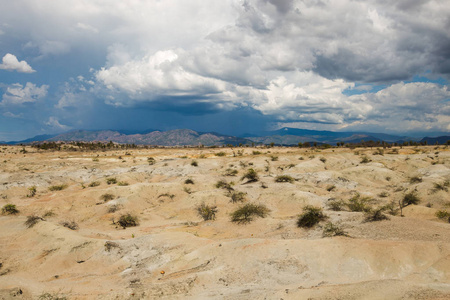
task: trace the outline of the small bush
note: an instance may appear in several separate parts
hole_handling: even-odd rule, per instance
[[[63,296],[61,296],[57,294],[43,293],[36,299],[41,300],[67,300],[67,298]]]
[[[231,214],[231,221],[234,222],[242,224],[248,223],[252,221],[255,216],[259,217],[264,218],[268,215],[270,211],[265,205],[261,204],[247,204],[239,208]]]
[[[194,160],[194,161],[191,162],[191,166],[197,167],[198,166],[198,162]]]
[[[137,226],[139,225],[137,217],[128,213],[129,214],[121,215],[118,221],[118,224],[124,228]]]
[[[371,161],[367,156],[363,156],[361,159],[360,163],[362,163],[362,164],[371,162]]]
[[[229,200],[233,203],[240,202],[244,202],[246,198],[246,193],[238,191],[234,191],[229,194],[229,195],[231,199]]]
[[[254,155],[259,155],[263,153],[259,151],[258,151],[252,151],[253,156]]]
[[[203,220],[207,221],[208,220],[215,220],[215,216],[218,211],[216,206],[214,206],[206,205],[204,202],[199,205],[196,208],[198,215],[203,218]]]
[[[297,224],[298,227],[308,228],[312,228],[313,227],[321,221],[325,220],[327,218],[323,213],[322,208],[308,205],[303,208],[303,213],[298,217]]]
[[[147,161],[149,165],[153,165],[157,162],[156,161],[153,157],[149,157],[148,156]]]
[[[166,193],[162,194],[161,193],[158,197],[158,198],[163,197],[167,197],[171,199],[172,199],[176,196],[174,194]]]
[[[326,158],[322,157],[319,159],[319,160],[324,163],[327,161]]]
[[[118,204],[112,204],[114,205],[109,205],[107,211],[109,213],[113,213],[121,209],[122,207],[122,205]]]
[[[36,195],[37,191],[37,190],[36,186],[33,186],[28,188],[28,192],[27,197],[34,197]]]
[[[273,156],[269,156],[271,157],[271,161],[278,161],[278,156],[271,155]]]
[[[402,203],[403,207],[410,205],[416,205],[420,202],[420,198],[418,197],[414,191],[411,192],[404,195]]]
[[[247,179],[247,183],[254,182],[258,181],[259,180],[259,176],[258,176],[256,171],[253,169],[249,169],[243,176],[241,180]]]
[[[238,171],[234,169],[229,168],[225,170],[224,175],[225,176],[236,176],[238,173]]]
[[[346,205],[346,203],[344,201],[340,200],[330,200],[332,201],[328,201],[327,206],[328,204],[329,209],[335,211],[342,211]]]
[[[418,176],[414,176],[410,178],[409,181],[411,184],[418,183],[422,182],[422,178]]]
[[[101,194],[100,199],[103,200],[105,202],[109,201],[114,199],[115,197],[114,195],[109,193],[106,193],[102,195]]]
[[[129,183],[124,181],[120,181],[116,184],[119,186],[128,186],[129,184]]]
[[[292,183],[294,182],[294,178],[288,175],[280,175],[275,178],[275,182],[287,182]]]
[[[383,149],[377,148],[377,150],[373,152],[373,155],[379,155],[383,156],[384,154],[384,150]]]
[[[100,185],[100,182],[96,181],[91,182],[88,186],[91,187],[95,187]]]
[[[214,154],[216,155],[214,156],[222,157],[226,155],[226,153],[224,152],[219,152]]]
[[[110,241],[106,241],[104,245],[105,249],[105,251],[109,252],[114,248],[120,248],[119,244],[115,242]]]
[[[448,180],[447,180],[442,183],[434,183],[434,190],[437,191],[439,190],[448,191],[448,187],[450,186],[450,181]]]
[[[32,216],[28,216],[26,221],[25,222],[25,226],[28,228],[30,228],[37,224],[39,221],[43,220],[42,218],[36,215],[30,215]]]
[[[192,193],[192,189],[188,188],[189,187],[184,187],[183,189],[186,193],[191,194]]]
[[[373,202],[373,199],[369,197],[362,197],[358,194],[349,199],[347,206],[350,211],[357,212],[368,212],[371,210],[370,203]]]
[[[343,230],[341,226],[333,224],[332,222],[327,222],[324,226],[322,236],[324,237],[343,236],[348,236],[346,232]]]
[[[68,185],[66,184],[60,184],[62,185],[57,185],[51,186],[47,189],[50,191],[60,191],[66,188],[67,188]]]
[[[366,211],[365,220],[367,222],[371,222],[384,220],[388,220],[389,218],[383,213],[386,209],[386,207],[384,206],[379,208],[371,210],[367,212]]]
[[[93,163],[94,162],[98,162],[99,160],[99,158],[92,158]]]
[[[444,210],[440,210],[435,213],[435,214],[437,218],[442,219],[449,219],[450,217],[450,213],[448,211]]]
[[[325,189],[329,192],[333,191],[336,187],[335,185],[334,185],[330,185],[332,186],[329,186]]]
[[[227,182],[223,180],[219,180],[215,185],[216,188],[225,189],[229,191],[233,191],[232,184],[234,183],[227,183]]]
[[[109,177],[111,178],[107,178],[106,181],[106,182],[108,185],[115,184],[117,183],[117,179],[114,177]]]
[[[185,180],[184,183],[185,184],[194,184],[194,181],[191,179],[189,178]]]
[[[297,158],[300,160],[304,160],[304,158],[302,157]]]
[[[394,216],[398,214],[398,208],[395,201],[394,200],[392,201],[388,204],[384,206],[388,214],[389,214]]]
[[[16,207],[16,205],[12,204],[7,204],[2,207],[2,214],[6,214],[11,215],[18,214],[19,212],[19,211]]]
[[[385,198],[389,196],[389,193],[385,191],[382,192],[377,195],[382,198]]]
[[[72,230],[77,230],[79,228],[77,223],[73,221],[64,221],[60,223],[62,226],[68,228]]]

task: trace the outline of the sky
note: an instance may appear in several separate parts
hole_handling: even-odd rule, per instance
[[[0,141],[20,140],[41,134],[52,134],[75,129],[123,129],[132,130],[188,128],[199,131],[212,131],[236,135],[286,127],[340,131],[365,131],[404,134],[436,135],[450,132],[450,0],[444,0],[332,0],[113,0],[0,0]]]

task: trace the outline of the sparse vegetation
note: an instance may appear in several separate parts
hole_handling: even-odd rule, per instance
[[[342,227],[336,224],[334,224],[331,222],[327,222],[324,226],[322,236],[325,237],[344,236],[348,236],[346,232],[344,231]]]
[[[442,219],[449,220],[450,216],[450,212],[449,212],[445,210],[438,210],[435,214],[437,218]]]
[[[32,186],[28,188],[28,192],[27,197],[34,197],[36,195],[37,191],[37,190],[36,186]]]
[[[208,220],[215,220],[215,216],[218,211],[216,206],[208,205],[206,205],[203,201],[201,204],[196,207],[197,212],[199,216],[203,218],[203,220],[207,221]]]
[[[369,212],[371,209],[371,205],[370,205],[373,201],[373,199],[369,197],[361,197],[360,194],[357,194],[348,200],[347,206],[350,211],[357,212]]]
[[[60,294],[43,293],[36,299],[41,300],[67,300],[67,298],[63,296],[58,295]]]
[[[92,182],[87,186],[91,187],[95,187],[100,185],[100,182],[98,181],[94,181]]]
[[[125,229],[125,228],[130,227],[138,226],[139,224],[137,216],[131,215],[133,214],[128,213],[128,214],[121,215],[118,221],[118,224]]]
[[[432,190],[437,191],[441,190],[444,191],[448,191],[448,187],[450,187],[450,181],[448,180],[447,180],[442,183],[434,183],[433,186],[434,184],[434,189]]]
[[[275,182],[287,182],[292,183],[294,182],[294,178],[288,175],[280,175],[275,178]]]
[[[360,163],[363,164],[371,162],[372,160],[367,157],[368,156],[363,156],[361,159]]]
[[[327,217],[323,213],[323,212],[322,208],[309,205],[308,205],[303,208],[303,213],[298,217],[297,224],[298,227],[308,228],[312,228],[313,227],[320,222],[326,219]]]
[[[344,210],[344,207],[346,207],[346,203],[344,201],[340,200],[337,200],[333,199],[329,201],[328,200],[327,206],[328,204],[329,209],[333,211],[340,211]]]
[[[226,156],[226,153],[224,152],[219,152],[214,154],[216,155],[215,156],[221,157]]]
[[[256,171],[255,170],[251,168],[244,174],[241,180],[247,179],[247,183],[255,182],[259,180],[259,177]]]
[[[254,204],[248,203],[234,211],[231,215],[231,221],[236,223],[243,224],[251,222],[254,218],[255,217],[259,217],[264,218],[268,215],[270,211],[265,205],[261,204]]]
[[[114,195],[109,193],[106,193],[102,195],[101,194],[100,199],[104,201],[102,202],[107,202],[114,199],[115,197]]]
[[[36,225],[39,221],[43,220],[44,219],[36,215],[29,215],[31,216],[27,216],[27,220],[25,222],[25,226],[28,228],[30,228]]]
[[[198,166],[198,162],[194,160],[194,161],[191,162],[191,166],[197,167]]]
[[[153,157],[149,157],[148,156],[147,161],[149,165],[153,165],[157,162],[156,161]]]
[[[2,214],[13,215],[18,214],[19,212],[19,211],[16,207],[16,205],[12,204],[7,204],[2,207]]]
[[[319,160],[323,163],[325,163],[327,161],[325,157],[321,157]]]
[[[185,184],[194,184],[194,181],[191,179],[189,178],[185,180],[184,183]]]
[[[106,183],[109,185],[118,183],[117,182],[117,179],[114,177],[110,177],[106,179]]]
[[[77,223],[73,221],[64,221],[60,223],[62,226],[68,228],[72,230],[77,230],[79,228]]]
[[[365,214],[365,221],[367,222],[371,222],[384,220],[388,220],[389,218],[383,213],[386,209],[386,207],[385,206],[370,210]]]
[[[122,205],[118,204],[112,204],[114,205],[109,205],[107,211],[109,213],[113,213],[121,209],[122,207]]]
[[[226,176],[236,176],[238,173],[239,172],[235,169],[227,168],[229,169],[226,169],[223,175]]]
[[[130,184],[128,182],[124,181],[120,181],[116,184],[119,186],[127,186]]]
[[[221,189],[225,189],[229,191],[233,191],[232,184],[234,183],[228,183],[224,180],[219,180],[215,185],[215,187]]]
[[[48,190],[51,191],[59,191],[63,190],[69,186],[66,184],[62,184],[60,185],[54,185],[49,187]]]
[[[389,196],[389,193],[385,191],[382,192],[377,195],[382,198],[385,198]]]
[[[192,189],[187,187],[184,187],[183,189],[186,193],[191,194],[192,193]]]
[[[263,153],[259,151],[254,151],[256,150],[252,151],[253,156],[254,155],[259,155]]]
[[[402,202],[402,206],[404,207],[410,205],[416,205],[420,202],[420,198],[417,195],[415,191],[413,191],[404,195]]]
[[[336,186],[334,185],[330,185],[332,186],[329,186],[325,189],[329,192],[330,192],[334,190],[335,190]]]
[[[233,192],[230,192],[229,196],[231,199],[229,200],[233,203],[242,202],[244,202],[246,198],[246,193],[238,191],[232,191]]]
[[[271,155],[270,158],[271,156],[271,161],[278,161],[278,156]]]
[[[422,182],[422,178],[418,176],[414,176],[410,178],[409,181],[412,185],[413,184]]]

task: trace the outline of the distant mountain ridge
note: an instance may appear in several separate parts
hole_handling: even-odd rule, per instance
[[[178,129],[165,131],[149,129],[142,131],[120,130],[74,130],[56,135],[41,135],[21,141],[0,142],[4,144],[24,144],[36,142],[51,141],[62,141],[107,142],[111,141],[117,143],[143,145],[174,146],[195,146],[199,145],[210,146],[249,144],[272,144],[291,146],[306,142],[322,144],[326,143],[334,145],[341,142],[348,143],[359,143],[362,141],[383,141],[391,143],[403,143],[403,141],[411,141],[426,142],[429,144],[444,144],[450,139],[450,135],[435,137],[426,137],[421,140],[416,138],[379,133],[319,131],[313,130],[290,128],[285,127],[274,131],[268,131],[259,136],[246,134],[242,137],[231,136],[213,132],[199,132],[189,129]]]

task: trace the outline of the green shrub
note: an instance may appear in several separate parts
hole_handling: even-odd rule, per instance
[[[246,198],[246,193],[238,191],[232,191],[229,195],[230,199],[231,197],[230,201],[233,203],[240,202],[244,202]]]
[[[270,158],[271,156],[271,161],[278,161],[278,156],[271,155]]]
[[[107,211],[109,213],[113,213],[121,209],[122,207],[122,205],[118,204],[112,204],[114,205],[109,205]]]
[[[367,222],[371,222],[384,220],[388,220],[389,218],[383,213],[386,209],[386,207],[384,206],[382,207],[368,211],[365,214],[365,221]]]
[[[43,220],[42,218],[36,215],[30,215],[32,216],[27,216],[27,220],[25,222],[25,226],[28,228],[30,228],[37,224],[39,221]]]
[[[51,191],[60,191],[68,187],[68,185],[66,184],[60,184],[62,185],[57,185],[51,186],[48,188],[50,192]]]
[[[254,182],[258,181],[259,180],[259,176],[258,176],[256,171],[255,170],[251,168],[244,174],[241,180],[247,179],[247,183]]]
[[[435,215],[436,215],[437,218],[442,219],[449,219],[450,217],[450,213],[448,211],[444,210],[440,210],[438,211],[437,211]]]
[[[332,186],[329,186],[325,189],[329,192],[333,191],[336,187],[335,185],[334,185],[330,185]]]
[[[394,216],[398,214],[398,208],[394,200],[393,199],[390,203],[384,206],[388,214],[392,215]]]
[[[292,183],[294,182],[294,178],[288,175],[280,175],[275,178],[275,182],[287,182]]]
[[[327,222],[324,226],[322,236],[324,237],[343,236],[348,236],[346,232],[343,230],[341,226],[334,224],[331,222]]]
[[[328,201],[327,206],[328,204],[329,209],[333,211],[342,211],[346,205],[346,204],[344,201],[340,200],[333,200],[335,199]]]
[[[327,161],[326,158],[322,157],[319,159],[319,160],[324,163]]]
[[[114,199],[115,197],[114,195],[109,193],[106,193],[102,195],[101,194],[100,199],[103,200],[105,202],[109,201]]]
[[[67,300],[67,298],[63,296],[61,296],[57,294],[43,293],[36,299],[41,300]]]
[[[120,181],[116,184],[119,186],[128,186],[129,184],[129,183],[124,181]]]
[[[226,153],[224,152],[219,152],[214,154],[216,155],[214,156],[222,157],[226,155]]]
[[[379,155],[383,156],[384,154],[384,150],[379,148],[377,148],[377,149],[374,153],[373,151],[373,155]]]
[[[218,211],[216,206],[214,206],[206,205],[204,202],[199,205],[196,208],[198,215],[203,218],[203,220],[207,221],[208,220],[215,220],[215,216]]]
[[[127,214],[121,215],[118,221],[118,224],[124,228],[137,226],[139,225],[138,218],[135,216],[129,213]]]
[[[153,165],[157,162],[156,161],[153,157],[149,157],[148,156],[147,161],[149,165]]]
[[[303,208],[303,213],[298,217],[297,224],[298,227],[308,228],[312,228],[313,227],[321,221],[325,220],[327,218],[323,213],[322,208],[309,205]]]
[[[254,155],[259,155],[263,153],[259,151],[258,151],[252,151],[253,156]]]
[[[36,195],[37,191],[37,190],[36,186],[31,186],[33,187],[29,187],[28,190],[29,191],[27,195],[27,197],[34,197]]]
[[[108,185],[115,184],[117,183],[117,179],[114,177],[109,177],[111,178],[107,178],[106,181]]]
[[[19,212],[19,211],[16,207],[16,205],[12,204],[7,204],[2,207],[2,214],[6,214],[11,215],[20,213]]]
[[[194,161],[191,162],[191,166],[197,167],[198,166],[198,162],[194,160]]]
[[[100,185],[100,182],[96,181],[91,182],[88,186],[91,187],[95,187]]]
[[[371,161],[367,156],[363,156],[361,159],[360,163],[362,163],[362,164],[371,162]]]
[[[238,173],[239,172],[235,169],[233,169],[229,168],[225,170],[224,175],[225,176],[236,176]]]
[[[223,180],[219,180],[215,185],[216,188],[225,189],[229,191],[235,190],[232,188],[232,184],[234,183],[227,183],[227,182]]]
[[[73,221],[64,221],[60,223],[62,226],[68,228],[72,230],[77,230],[79,228],[77,223]]]
[[[412,192],[405,194],[402,200],[402,206],[404,207],[410,205],[416,205],[420,202],[420,198],[417,196],[416,192],[412,191]]]
[[[194,184],[194,181],[191,179],[189,178],[185,180],[184,183],[185,184]]]
[[[264,218],[268,215],[270,211],[265,205],[261,204],[251,204],[249,203],[239,208],[231,214],[231,221],[234,222],[239,223],[243,223],[243,224],[251,222],[255,216]]]
[[[357,194],[354,196],[348,201],[347,206],[350,211],[357,212],[369,212],[371,209],[370,203],[373,202],[373,199],[369,197],[361,197],[360,194]]]

